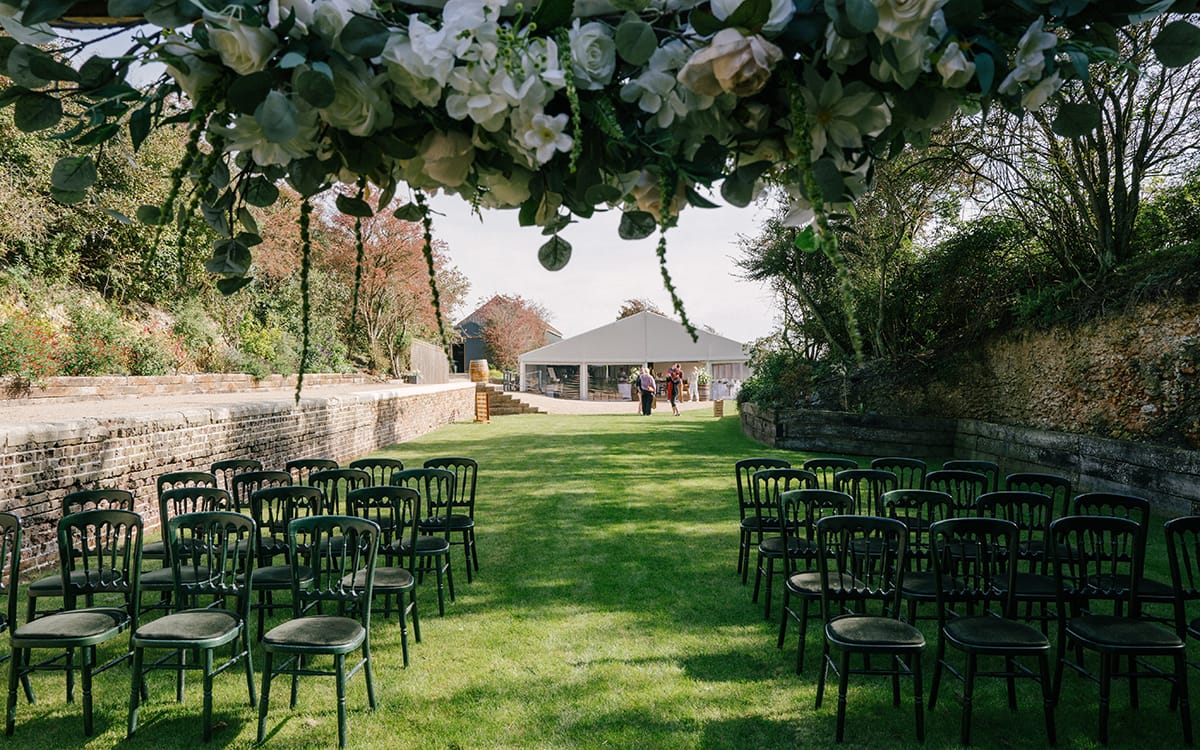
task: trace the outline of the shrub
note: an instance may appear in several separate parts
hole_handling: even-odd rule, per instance
[[[186,356],[180,340],[169,331],[148,324],[139,333],[131,333],[128,338],[129,370],[132,375],[165,375],[177,370]]]
[[[68,311],[69,321],[67,328],[68,339],[61,353],[61,358],[63,374],[81,376],[115,374],[128,374],[130,357],[128,339],[124,326],[118,316],[108,309],[77,305]]]
[[[59,343],[58,335],[53,325],[46,319],[33,316],[23,311],[17,311],[7,320],[0,324],[0,375],[13,375],[24,378],[39,379],[53,376],[59,373],[58,349]]]

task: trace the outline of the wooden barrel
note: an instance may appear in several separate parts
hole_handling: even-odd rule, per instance
[[[487,359],[478,359],[476,360],[471,360],[469,364],[469,376],[471,382],[487,382],[489,377],[489,369]]]

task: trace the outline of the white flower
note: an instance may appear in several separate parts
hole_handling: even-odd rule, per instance
[[[876,37],[882,42],[890,38],[910,40],[928,29],[932,15],[945,4],[946,0],[873,0],[878,12],[879,22],[875,30]]]
[[[221,75],[221,68],[213,62],[207,61],[199,55],[205,52],[198,44],[184,37],[174,34],[168,34],[161,48],[162,53],[178,59],[178,64],[165,64],[166,70],[173,77],[190,100],[197,101],[205,89]]]
[[[363,61],[355,59],[348,63],[336,63],[332,66],[335,97],[330,105],[320,110],[322,117],[332,126],[357,136],[368,136],[380,129],[390,126],[394,117],[385,85],[386,76],[371,74]]]
[[[418,158],[422,161],[424,173],[440,184],[450,187],[458,186],[464,182],[474,160],[474,149],[470,136],[458,131],[443,134],[437,131],[431,131],[423,140],[418,152]]]
[[[279,142],[269,141],[255,117],[248,115],[235,115],[229,127],[215,125],[211,128],[225,139],[225,149],[229,152],[249,152],[254,162],[259,166],[274,165],[285,166],[293,160],[310,156],[317,150],[317,139],[319,132],[317,113],[309,109],[298,109],[295,116],[296,130],[292,138]]]
[[[863,60],[867,55],[866,37],[845,38],[841,36],[836,32],[834,24],[829,24],[826,31],[825,52],[826,59],[830,67],[839,73],[843,73],[851,66]]]
[[[496,22],[499,12],[494,3],[485,3],[478,0],[448,0],[441,11],[442,27],[454,55],[460,59],[476,61],[481,60],[493,60],[497,52],[498,27]]]
[[[812,159],[819,159],[830,144],[838,148],[862,148],[864,136],[874,136],[883,131],[891,121],[891,114],[881,95],[857,80],[843,87],[836,73],[824,82],[815,73],[806,80],[807,85],[801,89],[808,115],[812,141]]]
[[[540,112],[531,117],[527,128],[520,132],[518,137],[521,144],[532,153],[538,165],[544,164],[552,158],[557,151],[568,152],[573,148],[573,139],[563,132],[570,121],[566,113],[552,116]]]
[[[580,19],[575,19],[569,33],[572,65],[576,88],[583,90],[598,90],[611,81],[616,65],[616,46],[612,31],[607,25],[597,22],[591,22],[581,26]]]
[[[510,108],[510,101],[515,95],[515,90],[506,92],[505,87],[512,87],[512,80],[505,74],[494,77],[482,64],[468,67],[457,67],[452,71],[449,81],[450,90],[446,95],[445,108],[450,117],[460,120],[469,118],[490,132],[496,132],[503,126]]]
[[[1021,38],[1014,62],[1014,67],[998,88],[1001,93],[1013,93],[1019,89],[1019,82],[1040,80],[1044,69],[1046,51],[1054,49],[1058,42],[1058,37],[1053,33],[1044,31],[1044,18],[1040,17],[1030,25]]]
[[[440,100],[454,66],[454,56],[443,30],[434,29],[415,14],[410,17],[408,33],[399,32],[391,35],[382,55],[391,79],[396,84],[395,94],[401,101],[410,106],[417,102],[429,107],[435,107]]]
[[[678,69],[683,66],[691,55],[690,46],[679,40],[672,40],[657,49],[652,55],[646,67],[640,75],[623,86],[620,93],[622,99],[627,102],[636,102],[641,110],[655,117],[648,123],[660,129],[669,128],[677,118],[683,118],[690,111],[682,92],[690,92],[679,84],[675,74]],[[707,100],[711,105],[711,97]]]
[[[496,169],[482,168],[478,170],[478,185],[483,191],[479,196],[480,205],[490,208],[510,208],[520,206],[531,196],[529,184],[533,176],[531,172],[515,166],[508,175]]]
[[[975,63],[967,59],[957,42],[951,42],[944,51],[936,66],[938,71],[942,77],[943,85],[948,88],[959,88],[968,84],[975,75],[976,67]]]
[[[694,92],[709,96],[729,93],[739,96],[750,96],[762,90],[770,78],[772,69],[784,56],[780,48],[758,35],[747,36],[734,27],[720,30],[714,37],[709,45],[696,51],[678,73],[678,80]]]
[[[242,75],[248,75],[265,69],[268,61],[278,48],[278,38],[269,28],[245,24],[231,15],[205,13],[210,45],[218,54],[225,65]]]
[[[795,6],[793,0],[771,0],[771,9],[767,19],[762,28],[763,32],[774,34],[783,30],[791,20],[795,11]],[[720,20],[725,20],[742,4],[743,0],[711,0],[711,13]]]
[[[371,10],[371,0],[314,0],[312,20],[310,25],[315,32],[328,41],[336,43],[343,29],[355,14],[369,14]]]
[[[895,60],[898,67],[894,67],[889,55],[881,55],[879,59],[872,60],[870,68],[873,77],[884,82],[894,81],[903,89],[910,89],[923,70],[928,69],[927,44],[925,39],[918,39],[910,41],[896,39],[889,42],[895,54]]]
[[[1021,102],[1022,107],[1030,111],[1038,111],[1052,95],[1060,89],[1063,83],[1057,71],[1041,81],[1023,95]]]
[[[300,36],[306,35],[308,27],[314,22],[314,5],[313,0],[270,0],[268,5],[267,14],[268,25],[275,27],[294,14],[295,24],[291,33]]]

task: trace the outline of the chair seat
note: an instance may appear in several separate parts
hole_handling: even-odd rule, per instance
[[[453,531],[460,531],[474,528],[474,520],[469,515],[457,514],[450,514],[449,528]],[[418,528],[422,531],[434,532],[443,531],[446,526],[444,517],[438,516],[422,519],[419,523]]]
[[[96,607],[60,612],[33,620],[17,628],[11,636],[12,646],[23,648],[38,647],[40,643],[50,642],[54,645],[60,645],[69,640],[73,646],[91,645],[102,642],[124,630],[131,621],[125,609],[110,607]]]
[[[251,573],[252,590],[277,590],[290,588],[292,580],[292,565],[273,565],[255,568]],[[305,566],[297,566],[302,581],[312,580],[312,569]]]
[[[933,572],[925,571],[918,571],[914,572],[905,572],[901,588],[902,596],[934,599],[936,597],[939,586],[939,579]],[[943,576],[940,584],[946,588],[954,588],[959,584],[952,576]]]
[[[173,589],[174,583],[173,572],[171,568],[167,567],[144,572],[140,574],[140,585],[143,591],[165,591]],[[198,569],[193,566],[180,568],[181,583],[190,584],[210,579],[211,573],[206,569]]]
[[[1007,619],[991,616],[969,616],[954,619],[946,623],[944,630],[946,637],[953,643],[960,647],[997,653],[1047,650],[1051,647],[1046,636],[1038,630],[1026,624]]]
[[[1054,577],[1033,573],[1018,572],[1015,576],[1015,593],[1018,599],[1040,599],[1053,600],[1057,598],[1058,590],[1058,584]]]
[[[766,531],[778,532],[780,528],[779,519],[772,517],[764,517],[760,519],[756,516],[749,516],[741,520],[740,524],[742,529],[749,532]]]
[[[1138,580],[1137,589],[1137,595],[1139,599],[1152,602],[1170,603],[1174,603],[1174,588],[1171,584],[1153,579],[1146,578],[1142,578]]]
[[[374,590],[380,593],[386,592],[391,593],[411,590],[415,584],[415,579],[411,572],[404,568],[398,567],[375,567]],[[366,579],[366,570],[359,570],[353,577],[347,576],[343,578],[343,582],[348,583],[351,588],[358,589],[365,587]]]
[[[821,592],[820,574],[816,571],[808,571],[790,575],[784,583],[791,594],[801,596],[820,596]],[[838,591],[848,583],[854,586],[861,586],[861,583],[848,574],[842,573],[831,581],[831,587]]]
[[[235,614],[227,610],[215,609],[192,609],[166,615],[139,626],[134,635],[134,642],[138,645],[146,645],[150,642],[186,642],[189,646],[201,648],[211,648],[232,640],[241,632],[242,620]]]
[[[70,575],[71,581],[78,585],[94,585],[98,581],[112,582],[119,579],[119,573],[106,567],[100,571],[92,570],[84,571],[80,570],[72,571]],[[31,583],[28,587],[29,592],[38,596],[62,596],[62,575],[50,575]]]
[[[416,555],[432,556],[449,553],[450,543],[444,537],[436,536],[417,536]],[[404,555],[408,553],[409,545],[408,538],[393,541],[392,549],[395,554]]]
[[[925,639],[921,632],[912,626],[890,617],[863,615],[849,615],[832,620],[826,626],[826,635],[830,642],[840,647],[855,650],[894,650],[898,648],[924,649]]]
[[[1115,649],[1125,652],[1142,650],[1151,651],[1159,651],[1183,648],[1183,643],[1176,633],[1155,623],[1130,618],[1107,615],[1085,615],[1073,618],[1068,622],[1067,629],[1069,635],[1098,649]]]
[[[262,640],[263,646],[274,651],[337,653],[347,653],[360,647],[365,637],[365,631],[360,622],[351,618],[332,615],[316,615],[292,619],[274,627],[265,634]]]
[[[143,545],[142,556],[142,560],[160,560],[165,559],[165,542],[161,541],[147,543]]]
[[[811,557],[815,548],[815,544],[805,539],[797,539],[788,537],[788,555],[795,558]],[[782,557],[784,549],[783,536],[773,536],[764,539],[758,546],[760,554],[769,557]]]
[[[1187,628],[1187,631],[1193,638],[1200,639],[1200,618],[1196,618],[1190,622]]]

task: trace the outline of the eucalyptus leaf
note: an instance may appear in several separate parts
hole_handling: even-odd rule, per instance
[[[550,271],[558,271],[565,267],[570,259],[572,249],[570,243],[555,235],[538,249],[538,259],[542,266]]]
[[[50,54],[30,55],[29,62],[30,71],[37,77],[50,81],[63,81],[76,82],[80,80],[80,75],[78,71],[68,65],[54,59]]]
[[[308,59],[301,53],[293,50],[285,53],[280,59],[277,64],[278,69],[288,70],[303,65]]]
[[[535,9],[531,20],[536,26],[539,34],[544,35],[559,28],[564,28],[570,25],[574,9],[574,0],[541,0]]]
[[[120,129],[118,122],[107,122],[99,126],[88,131],[73,141],[76,146],[87,148],[96,146],[106,142],[116,135]]]
[[[748,180],[734,172],[725,178],[721,185],[721,195],[729,204],[739,207],[744,207],[750,204],[753,198],[754,180]]]
[[[144,13],[146,21],[161,28],[170,29],[184,27],[201,16],[201,8],[191,0],[151,0]]]
[[[131,143],[135,151],[139,149],[141,145],[149,135],[152,123],[152,116],[149,106],[134,110],[129,119],[129,128]]]
[[[976,67],[976,77],[979,82],[981,90],[984,94],[990,93],[995,79],[995,59],[990,55],[985,53],[975,54],[974,60]]]
[[[96,182],[98,175],[94,162],[90,156],[68,156],[59,159],[51,170],[51,184],[53,188],[62,191],[84,191]]]
[[[123,225],[129,225],[132,223],[129,217],[122,213],[115,210],[106,208],[102,211],[111,218]]]
[[[302,71],[296,78],[296,91],[307,103],[316,108],[326,107],[333,103],[336,93],[332,79],[324,73],[314,69]]]
[[[613,203],[621,198],[621,193],[620,189],[614,186],[601,183],[597,183],[589,185],[584,194],[584,200],[591,205],[597,205]]]
[[[718,208],[719,205],[708,199],[690,186],[685,189],[685,195],[689,205],[699,208]]]
[[[631,65],[642,65],[648,62],[658,46],[657,38],[651,25],[642,20],[634,14],[630,13],[625,16],[616,28],[615,39],[617,51],[620,57]]]
[[[385,49],[390,33],[388,27],[379,20],[363,15],[354,15],[342,30],[339,39],[342,47],[347,54],[364,58],[371,58],[380,55]]]
[[[725,27],[738,27],[758,31],[769,18],[773,0],[744,0],[725,20]]]
[[[1130,13],[1129,18],[1131,24],[1140,24],[1154,19],[1171,10],[1178,0],[1161,0],[1159,2],[1148,5],[1141,13]]]
[[[1160,62],[1166,67],[1173,68],[1186,66],[1200,56],[1200,28],[1186,21],[1176,20],[1165,26],[1154,39],[1151,45]]]
[[[259,227],[257,221],[247,207],[243,206],[237,210],[237,217],[238,221],[246,230],[255,234],[259,234]]]
[[[14,111],[14,125],[23,132],[34,132],[53,127],[59,123],[63,115],[62,104],[60,100],[48,94],[34,92],[20,96],[16,101]]]
[[[714,34],[721,30],[724,26],[723,22],[718,19],[710,12],[702,10],[693,10],[688,17],[691,24],[697,33],[702,36],[709,36]]]
[[[253,281],[253,277],[249,276],[237,276],[219,279],[216,283],[217,288],[223,295],[228,296],[235,293],[249,284]]]
[[[869,0],[846,0],[846,11],[847,17],[852,27],[861,34],[871,33],[879,24],[879,17],[877,7]]]
[[[139,16],[145,13],[151,4],[151,0],[108,0],[108,14],[114,18]]]
[[[248,247],[252,247],[260,244],[263,242],[263,238],[256,232],[239,232],[235,238],[237,242]]]
[[[151,226],[160,226],[167,223],[160,206],[145,204],[138,207],[135,214],[137,219],[143,224]]]
[[[414,203],[408,203],[399,207],[393,212],[393,216],[401,221],[414,222],[420,222],[424,219],[424,214],[420,206]]]
[[[26,26],[30,26],[55,20],[61,17],[75,4],[76,0],[37,0],[36,2],[32,2],[21,17],[21,23]]]
[[[325,187],[329,172],[325,165],[318,159],[314,157],[309,157],[291,161],[288,170],[288,180],[292,187],[303,196],[312,196],[319,192]]]
[[[255,176],[246,183],[242,190],[242,198],[250,205],[260,207],[268,207],[275,203],[279,195],[279,190],[271,181],[261,176]]]
[[[644,211],[627,211],[622,214],[617,232],[621,238],[627,240],[634,240],[643,239],[653,234],[657,227],[657,221],[653,215]]]
[[[287,95],[277,90],[271,90],[254,112],[254,117],[268,142],[277,143],[285,143],[295,138],[299,132],[298,117],[298,110]]]
[[[264,101],[273,87],[274,81],[273,75],[267,71],[262,71],[237,78],[229,87],[226,92],[226,100],[233,111],[240,114],[253,114]]]
[[[1094,131],[1101,123],[1101,112],[1095,105],[1084,103],[1064,103],[1060,107],[1051,127],[1053,132],[1058,135],[1069,138],[1079,137]]]
[[[62,190],[51,186],[50,192],[51,196],[57,201],[65,205],[75,205],[87,200],[87,191],[78,191]]]
[[[845,187],[844,178],[838,166],[830,158],[822,158],[813,163],[812,167],[813,175],[824,199],[828,202],[838,202],[842,197]]]
[[[6,68],[8,76],[19,85],[32,89],[37,89],[47,85],[50,81],[33,73],[33,59],[47,55],[43,51],[35,47],[27,45],[21,45],[12,49],[9,55]]]
[[[946,23],[950,26],[956,28],[968,28],[975,25],[982,15],[984,8],[983,0],[949,0],[943,8]]]
[[[200,206],[200,212],[206,223],[217,235],[228,238],[231,234],[227,213],[221,209],[203,202]]]
[[[338,195],[334,201],[339,211],[344,214],[360,218],[368,218],[372,216],[373,212],[370,206],[366,201],[352,196]]]

